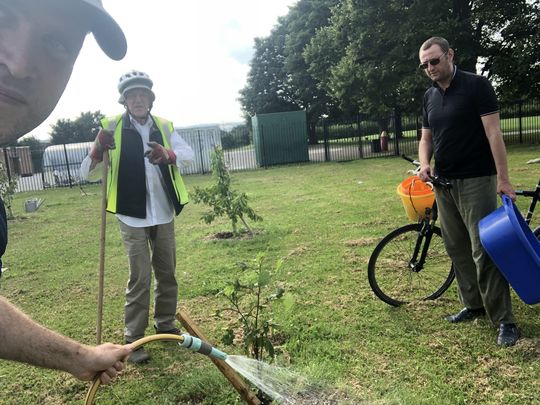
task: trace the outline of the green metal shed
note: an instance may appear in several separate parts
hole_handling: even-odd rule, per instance
[[[289,163],[305,162],[309,162],[307,123],[305,110],[263,114],[257,114],[252,117],[252,128],[257,162],[259,166],[265,166]]]

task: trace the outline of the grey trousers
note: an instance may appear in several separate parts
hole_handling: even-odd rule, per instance
[[[132,342],[144,336],[148,323],[150,299],[151,276],[153,268],[155,278],[154,293],[154,316],[155,326],[161,331],[166,331],[173,328],[177,304],[178,286],[175,275],[176,263],[176,247],[174,231],[174,220],[167,224],[141,228],[131,227],[119,221],[119,225],[129,263],[129,278],[126,290],[125,313],[125,328],[124,333],[126,342]]]
[[[501,323],[515,323],[514,319],[508,283],[482,247],[479,235],[478,222],[484,217],[489,214],[497,208],[496,177],[492,176],[451,180],[452,190],[436,189],[436,197],[443,238],[447,251],[453,262],[456,273],[459,298],[463,305],[471,310],[484,307],[491,322],[497,325]]]

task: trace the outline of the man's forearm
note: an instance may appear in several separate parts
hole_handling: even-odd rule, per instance
[[[71,372],[74,365],[85,355],[86,347],[66,337],[45,328],[32,320],[5,299],[0,298],[0,358],[28,363],[37,366],[61,370]]]
[[[506,150],[501,131],[499,113],[495,113],[481,117],[482,122],[494,161],[496,168],[498,181],[507,182],[509,181],[508,170],[507,165]]]
[[[493,136],[488,138],[489,140],[490,147],[495,164],[497,172],[497,177],[499,181],[509,181],[508,169],[506,153],[506,148],[502,136]]]
[[[424,130],[422,132],[422,137],[419,143],[418,157],[421,165],[429,165],[432,157],[433,152],[433,148],[431,140],[431,135]]]

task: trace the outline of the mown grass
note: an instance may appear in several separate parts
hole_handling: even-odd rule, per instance
[[[189,204],[176,222],[181,308],[185,310],[216,346],[229,353],[241,354],[240,349],[219,344],[225,321],[214,318],[215,311],[226,304],[215,294],[239,271],[235,263],[253,259],[258,252],[266,251],[270,262],[284,258],[284,272],[277,281],[297,297],[293,312],[275,311],[274,320],[280,324],[278,362],[324,385],[328,392],[339,392],[337,403],[418,404],[463,404],[467,403],[506,404],[539,403],[540,393],[540,326],[539,307],[524,305],[514,293],[515,312],[524,336],[514,348],[502,349],[495,344],[496,331],[485,319],[464,325],[448,325],[441,317],[460,308],[454,285],[441,299],[393,309],[375,298],[367,283],[366,270],[368,258],[377,241],[390,230],[407,222],[400,200],[395,193],[396,185],[405,177],[408,163],[397,158],[334,163],[294,165],[232,174],[235,189],[249,193],[250,204],[265,221],[253,224],[257,235],[254,239],[215,240],[208,236],[230,228],[224,219],[210,226],[199,220],[205,207]],[[10,244],[3,263],[8,268],[1,281],[1,293],[36,320],[53,329],[89,344],[95,343],[96,299],[99,250],[100,186],[88,186],[84,196],[77,188],[17,195],[13,206],[17,219],[10,221]],[[147,346],[154,360],[143,367],[130,367],[119,381],[98,391],[98,404],[229,404],[242,403],[237,394],[207,358],[176,348],[172,343],[157,343]],[[63,373],[2,361],[0,365],[0,399],[1,404],[81,403],[89,386]],[[123,342],[123,302],[127,275],[126,260],[115,218],[109,214],[107,226],[104,341]],[[516,188],[534,188],[540,173],[540,165],[525,165],[526,161],[540,156],[536,145],[509,148],[510,175]],[[34,197],[45,198],[45,203],[36,213],[23,213],[23,201]],[[185,180],[189,189],[210,184],[210,176],[187,176]],[[518,204],[523,209],[528,203],[522,198]]]

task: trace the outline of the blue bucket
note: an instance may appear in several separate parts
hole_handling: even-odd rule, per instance
[[[535,304],[540,302],[540,243],[524,220],[521,214],[508,196],[502,195],[503,205],[499,208],[484,218],[479,223],[479,231],[481,242],[487,252],[509,283],[524,302],[528,304]]]

